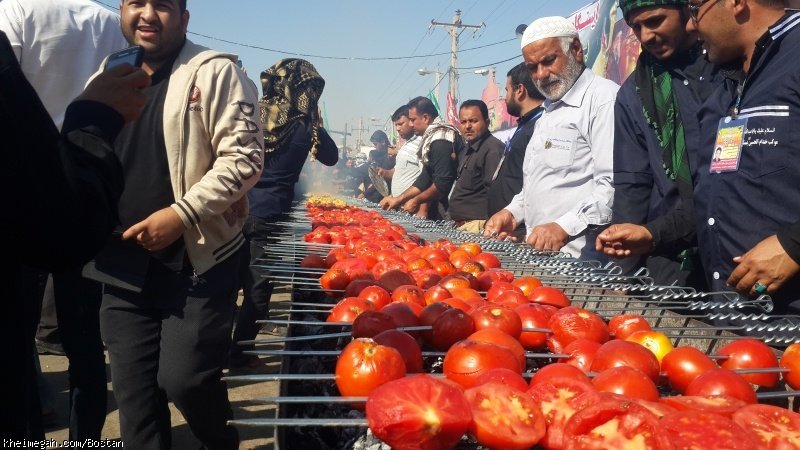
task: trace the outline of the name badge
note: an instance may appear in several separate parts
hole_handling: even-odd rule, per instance
[[[725,117],[720,120],[714,148],[712,151],[711,160],[709,171],[715,173],[729,172],[738,170],[739,163],[741,156],[743,140],[746,132],[747,118],[734,119],[730,117]]]
[[[555,150],[570,151],[572,148],[572,141],[567,139],[553,138],[548,138],[543,145],[546,150]]]

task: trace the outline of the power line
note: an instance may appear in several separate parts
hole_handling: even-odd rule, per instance
[[[521,54],[517,54],[517,55],[507,59],[491,63],[481,65],[472,67],[459,67],[458,70],[466,70],[483,68],[511,61],[517,58],[521,58]]]

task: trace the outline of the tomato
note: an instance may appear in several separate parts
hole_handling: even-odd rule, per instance
[[[759,448],[780,449],[795,449],[800,448],[800,414],[775,406],[762,404],[746,406],[733,414],[732,420],[757,441]]]
[[[787,385],[796,390],[800,388],[800,343],[793,343],[786,348],[783,353],[780,360],[780,367],[789,371],[782,374],[783,378]]]
[[[467,431],[471,421],[470,405],[460,387],[450,382],[424,374],[404,378],[387,383],[375,389],[369,397],[366,404],[366,415],[370,430],[381,440],[396,450],[450,449],[455,447]]]
[[[531,387],[528,392],[532,399],[538,404],[547,424],[545,437],[541,444],[546,448],[559,449],[564,447],[564,428],[572,416],[577,412],[599,401],[600,397],[596,389],[588,382],[577,378],[553,377],[545,383],[541,383]]]
[[[313,254],[309,254],[302,259],[300,263],[300,268],[327,268],[325,261],[325,259],[318,255]]]
[[[528,300],[533,303],[538,303],[550,305],[560,308],[569,307],[571,303],[567,296],[560,290],[549,286],[541,286],[534,289],[528,297]]]
[[[677,411],[676,409],[669,405],[665,403],[658,401],[649,401],[641,399],[634,398],[633,400],[640,405],[644,407],[654,414],[659,418],[661,418],[670,413]],[[604,393],[607,395],[614,395],[612,394]]]
[[[431,269],[422,269],[410,272],[410,274],[415,281],[416,286],[424,290],[436,285],[442,278],[437,274],[435,270]]]
[[[522,331],[522,323],[518,314],[512,309],[499,305],[494,305],[490,304],[478,308],[470,314],[475,322],[476,331],[487,328],[495,328],[500,330],[517,339],[518,339]]]
[[[473,261],[480,264],[486,270],[500,268],[501,264],[500,260],[494,255],[487,252],[483,252],[473,257]]]
[[[367,286],[362,289],[357,297],[367,300],[373,305],[376,310],[379,310],[391,302],[391,297],[388,291],[380,286],[375,285],[371,286]]]
[[[688,386],[686,390],[686,395],[711,396],[715,396],[720,395],[733,397],[749,403],[757,403],[757,398],[753,389],[749,383],[741,376],[729,370],[720,368],[708,371],[695,378]]]
[[[396,324],[398,328],[419,326],[419,320],[418,316],[411,308],[409,304],[397,303],[391,303],[383,307],[380,311],[391,316]],[[408,332],[416,338],[420,336],[420,332],[416,331]]]
[[[453,289],[462,288],[471,288],[471,284],[469,279],[463,276],[454,273],[450,275],[446,276],[438,283],[449,291]]]
[[[477,277],[468,272],[461,271],[457,271],[452,275],[460,277],[465,279],[470,283],[468,287],[472,289],[477,291],[478,286]]]
[[[424,298],[427,305],[438,302],[452,297],[452,294],[445,288],[440,285],[436,285],[429,288],[425,291]]]
[[[389,329],[375,335],[373,339],[376,343],[396,349],[401,355],[404,361],[407,373],[417,373],[422,372],[423,366],[423,360],[421,350],[416,339],[406,332],[394,329]]]
[[[658,401],[659,397],[659,393],[655,384],[646,374],[634,368],[626,366],[619,366],[604,370],[597,374],[592,380],[592,384],[601,392],[608,392],[632,398],[650,401]]]
[[[443,277],[443,278],[454,273],[455,273],[456,269],[449,261],[445,260],[432,260],[431,264],[433,268],[439,276]]]
[[[424,291],[415,285],[401,285],[392,290],[391,298],[392,302],[401,303],[414,303],[424,307],[426,304],[424,298]]]
[[[709,412],[729,417],[735,412],[747,405],[744,401],[732,397],[722,396],[705,397],[699,396],[671,396],[669,397],[662,397],[660,401],[665,404],[669,405],[677,410],[686,411],[696,411]]]
[[[639,331],[650,331],[652,328],[645,318],[640,315],[634,314],[622,314],[624,315],[615,316],[610,319],[608,325],[611,336],[612,335],[617,339],[625,339],[634,332]]]
[[[349,258],[350,256],[345,249],[341,248],[335,248],[330,251],[326,256],[325,260],[326,262],[326,266],[330,268],[337,262],[344,259]]]
[[[516,286],[528,297],[530,296],[534,289],[535,289],[543,285],[540,280],[533,276],[527,275],[516,278],[512,283]]]
[[[504,291],[493,300],[490,302],[500,305],[505,306],[509,308],[514,309],[519,306],[525,304],[529,304],[526,297],[521,292],[511,291]]]
[[[595,354],[591,367],[591,371],[600,372],[610,368],[623,366],[637,369],[647,376],[654,383],[659,382],[660,371],[660,367],[656,358],[649,350],[635,343],[619,340],[611,340],[601,345]]]
[[[635,343],[642,346],[650,351],[656,358],[659,364],[660,364],[666,354],[673,350],[673,346],[671,341],[665,334],[654,331],[637,331],[626,337],[625,341]]]
[[[401,303],[407,305],[418,318],[424,308],[424,306],[414,302],[408,302],[404,303],[400,302],[395,302],[397,303]]]
[[[470,433],[480,444],[492,449],[515,450],[524,450],[536,445],[545,433],[545,420],[538,406],[531,397],[504,384],[494,382],[476,386],[465,391],[465,395],[470,405],[473,419],[469,429]]]
[[[415,257],[417,258],[411,260],[411,261],[407,262],[407,270],[410,272],[423,269],[432,268],[432,265],[426,259],[419,257]]]
[[[567,424],[564,430],[564,441],[566,449],[622,449],[639,448],[651,450],[674,449],[655,415],[642,406],[632,401],[626,401],[619,399],[605,397],[602,401],[589,406],[574,414]]]
[[[393,380],[404,377],[406,373],[405,363],[400,353],[396,349],[377,344],[374,340],[367,338],[358,338],[350,342],[342,351],[337,361],[335,373],[336,384],[341,396],[368,396],[376,387]]]
[[[548,326],[548,322],[550,315],[548,311],[539,305],[529,303],[525,303],[513,309],[519,316],[521,320],[523,329],[541,328],[546,329]],[[523,331],[519,338],[520,343],[528,350],[542,350],[545,346],[546,340],[548,332],[539,332]]]
[[[458,250],[462,250],[471,256],[476,256],[482,252],[480,245],[474,242],[466,242],[458,246]]]
[[[493,283],[487,291],[486,296],[486,300],[490,301],[494,301],[500,294],[506,291],[514,291],[522,294],[522,291],[516,286],[508,282],[498,281]]]
[[[350,282],[350,278],[344,270],[330,269],[321,276],[320,281],[321,286],[329,297],[341,297],[345,289]]]
[[[345,289],[343,297],[358,297],[363,290],[367,287],[372,286],[381,286],[378,282],[374,280],[364,279],[357,279],[350,282]]]
[[[578,339],[586,339],[600,343],[606,342],[609,338],[608,330],[606,325],[602,318],[596,314],[580,308],[574,307],[565,307],[556,312],[549,320],[549,327],[555,337],[561,344],[565,346]]]
[[[461,310],[468,313],[474,308],[463,300],[456,298],[448,298],[441,301],[441,302],[450,306]]]
[[[398,328],[393,318],[387,314],[377,311],[364,311],[355,318],[352,325],[351,335],[355,338],[360,338],[362,337],[371,338],[383,331]]]
[[[453,344],[466,338],[474,332],[474,323],[472,318],[462,310],[454,308],[448,310],[443,312],[432,324],[431,338],[430,342],[435,349],[442,351],[447,351]]]
[[[448,253],[441,249],[435,248],[430,248],[425,250],[421,253],[422,257],[430,261],[438,260],[439,261],[448,261]]]
[[[681,449],[712,449],[711,448],[737,450],[757,450],[759,447],[755,440],[730,418],[713,413],[696,411],[676,411],[665,416],[661,419],[660,423],[676,448]]]
[[[460,250],[457,250],[449,255],[448,260],[457,270],[461,270],[462,267],[471,261],[472,256],[465,252]]]
[[[485,372],[480,376],[478,378],[475,385],[478,386],[491,382],[498,382],[506,385],[517,391],[526,392],[528,388],[528,384],[519,372],[504,368],[494,368]]]
[[[375,308],[366,300],[355,297],[349,297],[339,301],[332,309],[325,322],[338,322],[351,323],[363,312],[372,310]]]
[[[562,361],[565,363],[574,366],[585,373],[589,372],[593,363],[596,354],[601,345],[599,343],[585,339],[577,339],[562,349],[564,353],[570,356],[566,359]]]
[[[734,370],[741,369],[774,368],[778,368],[778,361],[772,349],[760,340],[752,338],[734,340],[718,349],[717,354],[729,356],[719,364],[723,369]],[[764,373],[742,374],[742,377],[749,382],[760,386],[773,387],[779,382],[779,374],[777,373]]]
[[[670,385],[674,390],[680,393],[684,393],[689,384],[699,375],[713,369],[718,368],[717,364],[704,353],[694,347],[688,346],[682,346],[674,349],[665,355],[661,364],[662,372],[665,374]]]
[[[519,370],[519,362],[516,356],[508,350],[494,344],[464,340],[456,343],[447,351],[443,364],[443,372],[447,378],[466,388],[473,387],[478,378],[482,373],[491,369],[500,367],[515,371]]]
[[[453,288],[449,290],[454,298],[458,298],[466,301],[472,299],[483,300],[483,297],[475,290],[471,288]]]
[[[590,384],[591,380],[583,371],[574,366],[564,363],[550,363],[538,369],[531,379],[530,384],[531,387],[540,384],[547,383],[550,379],[560,377],[565,377],[584,381]]]
[[[519,342],[519,341],[500,330],[492,328],[485,328],[487,329],[478,330],[468,336],[467,340],[490,343],[500,346],[508,350],[515,355],[519,363],[518,373],[524,371],[527,365],[525,350]]]
[[[438,303],[432,303],[426,306],[419,315],[419,326],[432,326],[436,319],[443,313],[452,308],[450,305],[440,302]],[[420,333],[424,340],[429,343],[432,342],[432,329],[430,330],[422,330]]]
[[[394,269],[384,272],[378,279],[379,283],[385,287],[390,293],[393,293],[395,289],[401,286],[410,285],[417,286],[414,278],[403,269]]]
[[[471,274],[476,277],[486,269],[480,264],[474,261],[469,261],[460,266],[460,270]]]
[[[506,282],[510,282],[514,281],[514,276],[512,273],[505,270],[497,269],[489,269],[476,276],[476,278],[478,285],[477,289],[480,291],[488,291],[494,283],[499,281]]]
[[[372,279],[374,278],[368,267],[366,262],[359,258],[351,257],[339,260],[331,266],[331,270],[342,270],[347,273],[351,281],[357,279]]]

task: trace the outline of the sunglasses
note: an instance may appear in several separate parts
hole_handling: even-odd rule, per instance
[[[698,15],[700,9],[707,3],[712,0],[702,0],[701,2],[694,4],[690,2],[687,6],[688,12],[694,26],[697,27],[699,22],[702,17]]]

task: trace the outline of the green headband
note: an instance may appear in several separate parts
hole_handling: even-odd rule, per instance
[[[629,18],[629,14],[636,9],[661,6],[673,6],[682,7],[688,5],[688,0],[619,0],[619,6],[623,12],[623,16],[627,22]]]

